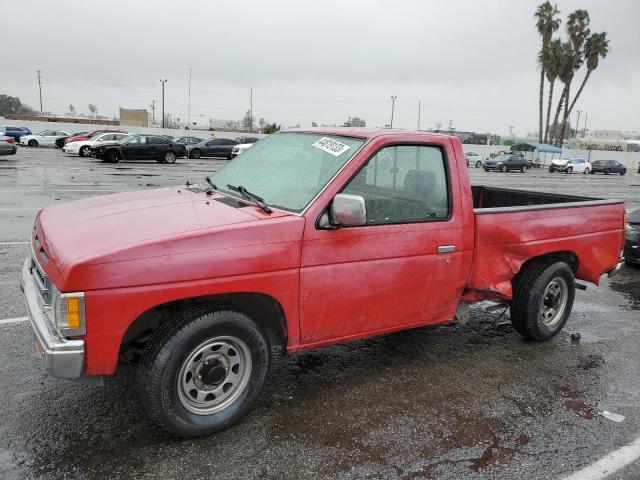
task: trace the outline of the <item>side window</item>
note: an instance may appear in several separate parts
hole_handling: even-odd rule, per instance
[[[128,143],[127,141],[127,145],[140,145],[145,144],[146,137],[143,137],[139,136],[137,137],[133,137]]]
[[[414,146],[402,145],[383,148],[373,157],[366,164],[344,189],[343,193],[363,196],[365,202],[367,217],[367,224],[385,224],[447,219],[449,215],[449,203],[445,163],[441,149],[431,146]]]
[[[221,140],[217,139],[219,140],[213,140],[208,142],[207,145],[207,146],[211,147],[222,144],[221,143]]]

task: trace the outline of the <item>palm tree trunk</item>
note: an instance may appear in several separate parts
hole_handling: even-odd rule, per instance
[[[544,86],[545,70],[543,66],[541,69],[540,83],[539,92],[539,133],[538,138],[540,143],[542,142],[543,128],[543,108]]]
[[[564,139],[567,121],[568,121],[568,114],[569,116],[568,110],[570,95],[570,84],[567,86],[565,98],[564,108],[564,112],[562,124],[559,136],[557,140],[556,146],[561,147]]]
[[[548,143],[549,127],[551,108],[553,96],[554,86],[555,81],[552,81],[548,83],[550,83],[549,92],[548,103],[547,107],[546,122],[544,137],[544,143]]]
[[[569,107],[568,114],[570,114],[585,85],[587,82],[590,75],[592,71],[588,69],[586,74],[579,88],[579,89]]]
[[[563,90],[556,109],[553,125],[552,124],[553,129],[550,136],[548,140],[550,144],[555,144],[555,139],[558,132],[558,122],[559,116],[566,94],[566,85]]]

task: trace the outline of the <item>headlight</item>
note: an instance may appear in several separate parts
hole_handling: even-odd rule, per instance
[[[55,324],[59,332],[65,336],[72,336],[83,335],[86,333],[84,292],[60,293],[55,289],[53,299],[53,315]]]

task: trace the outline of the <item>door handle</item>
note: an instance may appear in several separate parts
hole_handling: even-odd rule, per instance
[[[442,245],[444,246],[439,246],[437,250],[438,253],[449,253],[454,252],[456,248],[455,245]]]

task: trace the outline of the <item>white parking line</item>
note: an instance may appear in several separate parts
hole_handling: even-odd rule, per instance
[[[0,320],[0,325],[14,324],[21,323],[28,321],[28,317],[19,317],[15,318],[12,318]]]
[[[565,480],[595,480],[604,478],[611,475],[640,458],[640,437],[629,444],[617,450],[612,452],[589,466],[565,478]]]
[[[31,243],[28,241],[15,241],[13,242],[0,242],[0,246],[7,245],[23,245]]]
[[[28,211],[39,210],[43,207],[26,207],[22,208],[0,208],[0,211]]]

